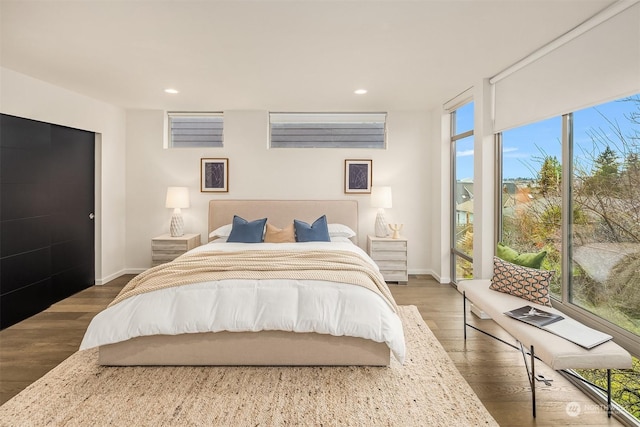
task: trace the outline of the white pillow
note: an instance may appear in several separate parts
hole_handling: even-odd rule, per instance
[[[332,242],[336,242],[349,243],[353,244],[353,242],[350,238],[339,236],[330,236],[331,243]]]
[[[343,237],[350,238],[356,236],[356,233],[349,227],[345,225],[341,224],[328,224],[328,229],[330,237]]]
[[[211,232],[209,235],[210,238],[219,237],[227,237],[230,235],[232,228],[232,224],[229,224],[222,226]]]

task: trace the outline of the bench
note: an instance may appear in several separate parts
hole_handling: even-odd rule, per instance
[[[608,378],[607,393],[607,413],[611,417],[611,386],[610,381],[611,369],[628,369],[632,367],[631,355],[621,347],[612,341],[601,344],[589,350],[551,333],[504,315],[505,312],[527,305],[549,312],[559,314],[566,318],[570,317],[554,308],[530,302],[522,298],[490,289],[491,280],[461,280],[458,284],[458,290],[463,293],[464,309],[464,337],[466,341],[467,326],[501,341],[506,344],[518,349],[516,346],[490,334],[467,322],[466,313],[466,301],[468,300],[488,315],[501,327],[519,343],[524,358],[532,394],[533,416],[536,417],[535,390],[535,358],[541,360],[553,370],[562,371],[582,381],[586,380],[566,370],[573,369],[607,369]],[[530,368],[527,362],[527,355],[530,355]]]

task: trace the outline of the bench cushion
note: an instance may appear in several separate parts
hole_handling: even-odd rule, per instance
[[[486,313],[499,325],[528,349],[533,345],[535,354],[550,367],[555,370],[568,369],[587,369],[591,368],[608,369],[630,369],[632,365],[630,354],[620,346],[610,341],[588,350],[551,333],[509,317],[502,313],[527,305],[530,305],[545,311],[556,313],[568,318],[570,317],[551,307],[538,304],[507,294],[489,289],[491,280],[465,280],[458,283],[458,290],[464,293],[468,299]]]

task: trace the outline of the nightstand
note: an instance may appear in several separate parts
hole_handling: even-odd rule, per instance
[[[369,235],[367,241],[367,251],[369,255],[377,264],[386,282],[396,282],[400,284],[407,284],[408,280],[407,263],[407,238],[401,237],[397,239],[393,239],[389,237],[377,237]]]
[[[170,234],[165,234],[152,239],[152,266],[156,266],[173,260],[180,255],[200,245],[200,234],[184,234],[183,236],[175,237],[171,237]]]

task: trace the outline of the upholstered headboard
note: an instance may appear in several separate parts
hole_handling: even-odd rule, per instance
[[[340,223],[348,226],[358,233],[358,204],[356,200],[210,200],[209,205],[208,228],[207,236],[214,230],[221,226],[232,223],[233,216],[237,215],[249,221],[266,217],[269,223],[281,229],[296,219],[311,223],[322,215],[326,215],[329,223]]]

